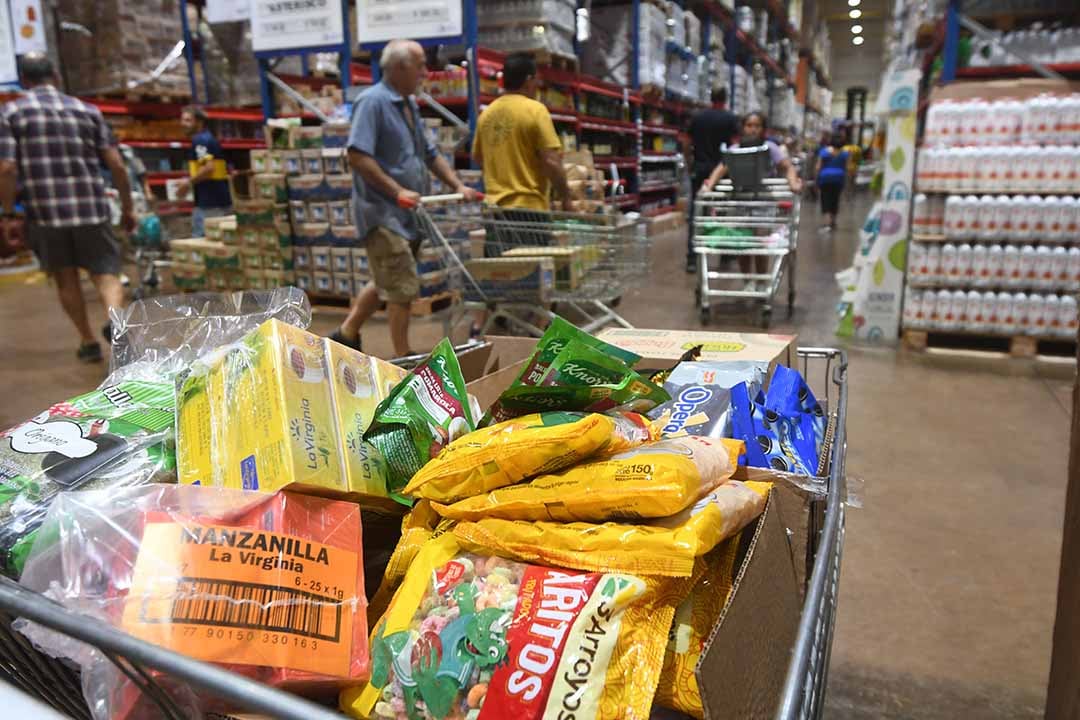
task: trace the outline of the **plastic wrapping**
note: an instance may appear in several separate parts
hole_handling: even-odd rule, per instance
[[[524,564],[462,551],[453,535],[445,534],[428,542],[419,552],[386,614],[372,634],[372,679],[365,687],[343,692],[340,705],[353,716],[387,719],[437,720],[484,717],[532,720],[563,717],[584,720],[646,718],[658,680],[667,634],[676,605],[689,590],[689,580],[643,578],[627,573],[582,573]]]
[[[359,506],[350,503],[287,493],[270,495],[204,487],[156,485],[116,491],[61,493],[39,532],[54,542],[34,544],[21,581],[23,585],[60,603],[67,609],[101,619],[136,637],[226,668],[262,682],[311,694],[333,690],[367,679],[369,666]],[[47,654],[71,660],[81,667],[84,695],[95,718],[155,718],[161,714],[96,648],[22,620],[16,626]],[[224,709],[164,676],[154,676],[189,718]]]
[[[472,551],[491,552],[525,562],[535,562],[589,571],[620,571],[674,577],[690,577],[693,573],[695,559],[710,551],[720,542],[738,532],[761,514],[772,486],[768,483],[728,481],[710,492],[697,503],[670,517],[629,524],[613,522],[598,524],[579,522],[568,523],[516,521],[491,518],[457,524],[453,531],[463,547]]]
[[[444,503],[454,502],[516,483],[534,476],[563,469],[602,453],[611,454],[625,451],[650,439],[651,433],[644,419],[637,414],[611,415],[566,412],[530,414],[477,430],[454,442],[416,474],[405,489],[405,493]]]
[[[730,478],[744,449],[741,441],[686,436],[649,443],[605,459],[586,462],[557,474],[540,476],[527,483],[504,488],[463,500],[448,506],[434,505],[442,516],[457,520],[478,520],[488,516],[516,520],[534,520],[602,522],[609,520],[632,520],[665,517],[678,513]]]

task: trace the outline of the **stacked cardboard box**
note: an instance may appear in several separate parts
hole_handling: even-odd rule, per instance
[[[627,4],[592,8],[592,23],[595,39],[582,47],[582,71],[608,81],[622,85],[630,85],[629,71],[633,49],[631,38],[634,13],[632,5]],[[639,10],[639,36],[638,63],[640,84],[664,88],[666,77],[668,27],[666,10],[653,3],[641,3]]]
[[[574,57],[574,38],[576,18],[576,1],[569,0],[479,0],[477,11],[480,19],[479,40],[481,45],[505,52],[524,51],[541,51],[568,57]]]

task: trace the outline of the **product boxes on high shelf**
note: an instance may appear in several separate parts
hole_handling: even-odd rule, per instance
[[[630,84],[629,71],[634,50],[631,40],[634,14],[632,5],[594,7],[591,14],[594,40],[582,46],[582,71],[610,82],[625,86]],[[640,84],[664,88],[667,61],[666,46],[668,33],[667,18],[665,11],[650,3],[640,3],[638,62]]]
[[[385,483],[369,447],[360,438],[378,403],[405,373],[398,368],[276,320],[269,320],[219,357],[213,365],[192,373],[178,390],[177,425],[178,478],[179,482],[273,492],[284,487],[310,493],[387,503]]]

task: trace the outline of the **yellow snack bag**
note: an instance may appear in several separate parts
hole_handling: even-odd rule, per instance
[[[463,551],[449,532],[426,543],[417,555],[388,610],[372,634],[372,679],[364,686],[344,691],[339,698],[342,709],[352,716],[378,719],[442,720],[481,717],[539,720],[558,718],[581,720],[644,720],[648,718],[663,661],[664,647],[675,607],[690,589],[690,579],[644,578],[626,573],[575,572],[525,564]]]
[[[695,503],[707,493],[731,477],[745,446],[742,441],[692,436],[650,442],[606,459],[588,461],[557,474],[539,476],[527,483],[506,487],[459,501],[451,505],[434,504],[435,511],[447,518],[473,521],[488,517],[516,520],[537,520],[602,522],[606,520],[632,520],[670,516]]]
[[[403,493],[443,503],[450,503],[522,481],[531,477],[569,467],[600,453],[615,454],[652,439],[653,430],[646,419],[634,413],[606,415],[596,413],[551,412],[527,415],[474,431],[452,442],[413,476]]]
[[[580,522],[568,523],[516,521],[491,518],[458,523],[453,532],[464,548],[474,551],[487,551],[526,562],[537,562],[562,567],[603,572],[619,571],[662,576],[689,577],[693,572],[695,559],[710,551],[720,542],[741,530],[763,511],[772,483],[729,481],[716,488],[694,505],[672,516],[634,525],[612,522],[597,524]]]
[[[669,634],[662,672],[655,699],[658,705],[688,714],[699,720],[703,720],[704,712],[695,670],[707,640],[731,593],[737,568],[736,561],[742,532],[723,542],[716,548],[698,560],[701,570],[701,575],[684,601],[676,608],[675,617]]]

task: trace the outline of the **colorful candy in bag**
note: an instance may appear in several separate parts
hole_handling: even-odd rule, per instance
[[[640,577],[625,573],[584,573],[530,565],[464,552],[450,533],[432,540],[420,551],[372,638],[372,676],[368,685],[341,693],[341,707],[352,716],[377,719],[442,720],[449,718],[484,718],[606,720],[620,718],[647,718],[663,660],[663,648],[676,604],[689,590],[689,581]]]
[[[651,431],[644,418],[632,413],[608,415],[565,412],[554,412],[528,415],[477,430],[456,440],[437,457],[416,473],[403,492],[442,503],[449,503],[510,485],[540,474],[557,471],[602,453],[611,454],[622,452],[649,440]]]
[[[623,362],[628,368],[640,360],[640,356],[621,349],[597,339],[574,326],[560,317],[555,316],[520,373],[510,386],[507,392],[521,386],[533,386],[540,385],[551,365],[560,354],[570,340],[574,340],[596,350],[609,357]],[[546,409],[572,409],[570,408],[536,408],[532,410],[516,411],[504,407],[501,396],[491,407],[480,422],[481,427],[500,422],[522,415]]]
[[[399,494],[418,471],[454,440],[471,432],[475,426],[458,360],[448,339],[444,338],[434,349],[429,357],[409,374],[376,409],[374,418],[364,437],[379,452],[387,467],[388,485],[392,496],[408,504]]]
[[[677,608],[669,635],[661,677],[655,697],[655,704],[689,714],[699,720],[703,720],[704,710],[695,671],[705,646],[734,586],[734,578],[739,569],[736,564],[742,532],[722,542],[717,548],[697,560],[701,567],[700,578],[696,580],[689,594]]]
[[[464,548],[476,552],[491,552],[525,562],[536,562],[555,566],[600,572],[621,571],[652,575],[686,577],[692,576],[695,559],[713,549],[718,543],[736,533],[761,514],[772,484],[729,480],[716,488],[694,505],[670,517],[629,524],[612,522],[597,524],[580,522],[568,523],[518,521],[489,518],[456,524],[453,532]]]
[[[743,442],[687,436],[652,442],[605,459],[586,462],[557,474],[540,476],[525,484],[514,485],[467,498],[451,505],[434,504],[435,510],[444,517],[459,520],[477,520],[487,517],[514,520],[534,520],[602,522],[608,520],[665,517],[679,512],[731,477],[743,450]]]
[[[53,498],[61,491],[135,485],[174,479],[175,455],[172,437],[175,415],[174,389],[171,383],[131,380],[106,386],[55,405],[28,421],[0,433],[0,567],[5,574],[17,577],[32,545],[36,528],[40,525]]]
[[[393,595],[404,578],[409,567],[419,551],[428,541],[452,526],[452,522],[441,519],[428,500],[419,500],[401,521],[401,536],[390,557],[377,591],[370,601],[368,607],[369,624],[373,625],[384,613]]]
[[[267,494],[201,486],[152,485],[120,491],[64,493],[54,503],[41,533],[56,532],[57,544],[35,544],[21,582],[72,610],[101,618],[133,636],[206,662],[212,662],[264,683],[309,692],[330,691],[368,679],[369,671],[360,507],[354,503],[283,492]],[[109,718],[160,717],[160,710],[98,652],[90,655],[67,640],[29,624],[19,629],[52,653],[83,661],[83,676],[97,679],[84,685],[89,704]],[[201,716],[211,702],[188,688],[170,686],[187,717]]]

